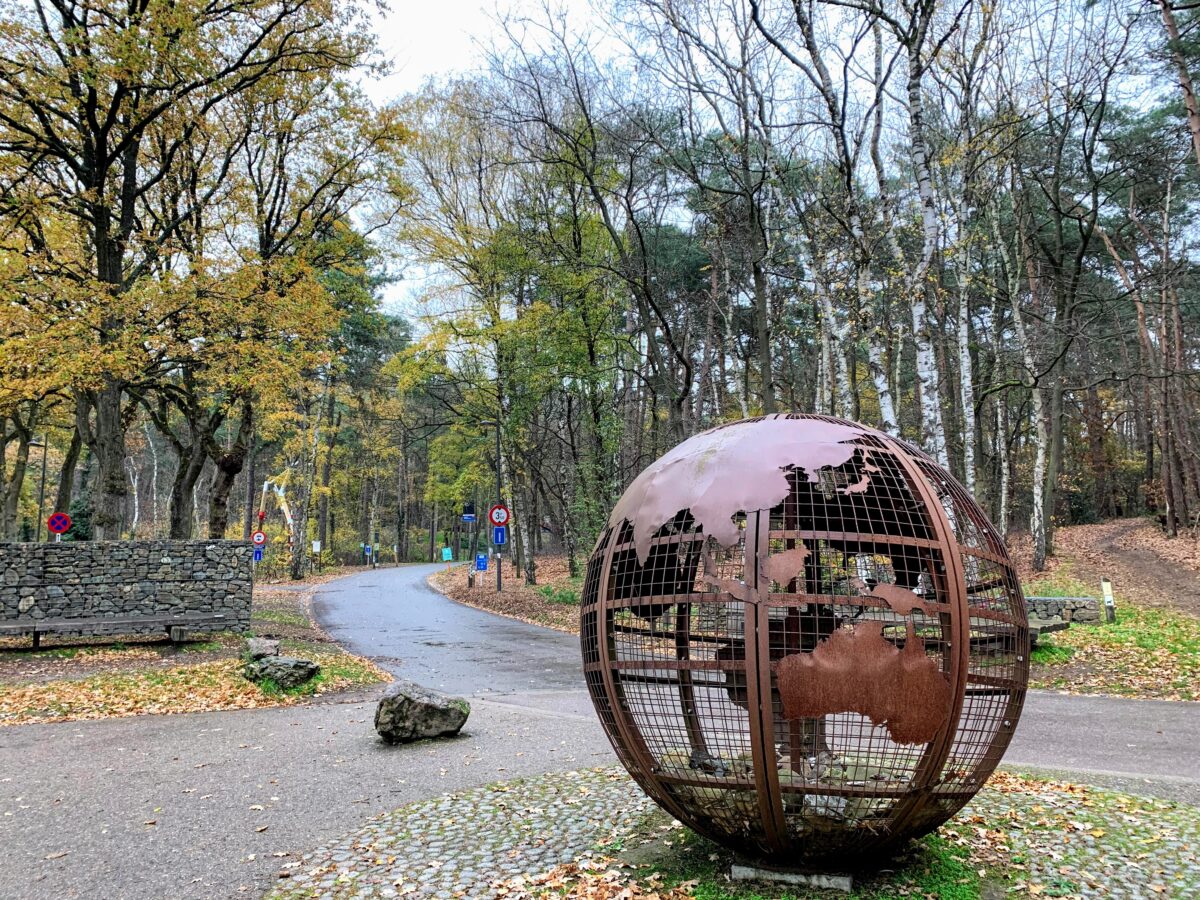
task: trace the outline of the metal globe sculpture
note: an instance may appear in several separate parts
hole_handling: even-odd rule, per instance
[[[1028,677],[1028,624],[1018,580],[1001,538],[961,485],[927,456],[901,440],[852,422],[817,416],[779,414],[718,427],[683,442],[642,472],[617,504],[588,564],[582,598],[581,639],[586,680],[595,708],[621,761],[645,791],[668,813],[724,846],[769,863],[800,868],[830,863],[854,867],[940,825],[974,796],[998,763],[1018,721]]]

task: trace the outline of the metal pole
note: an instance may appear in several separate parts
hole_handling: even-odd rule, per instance
[[[502,504],[501,456],[501,427],[499,418],[495,424],[496,436],[496,504]],[[497,549],[496,560],[496,579],[497,593],[502,592],[502,555]]]
[[[40,533],[44,516],[44,508],[45,488],[47,469],[48,441],[48,433],[44,433],[42,444],[42,461],[39,494],[38,513],[35,534],[35,542],[40,541]]]

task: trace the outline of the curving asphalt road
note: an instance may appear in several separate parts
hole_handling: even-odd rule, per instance
[[[592,712],[581,675],[581,650],[576,637],[461,605],[429,587],[426,578],[440,567],[435,564],[374,569],[317,587],[314,593],[314,609],[318,622],[338,642],[359,655],[367,656],[399,678],[409,679],[444,692],[592,718]]]
[[[457,604],[429,587],[425,580],[438,566],[430,565],[375,570],[336,581],[317,589],[315,602],[317,617],[338,641],[355,652],[372,658],[395,674],[447,691],[592,720],[591,705],[582,682],[577,638]],[[1081,696],[1035,691],[1028,695],[1021,722],[1004,761],[1010,766],[1059,773],[1113,788],[1172,797],[1200,804],[1200,704]]]

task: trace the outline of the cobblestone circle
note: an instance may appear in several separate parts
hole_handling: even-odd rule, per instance
[[[303,855],[288,878],[282,880],[271,897],[367,898],[386,897],[481,898],[496,896],[491,884],[519,876],[538,874],[590,852],[603,837],[635,828],[654,805],[622,770],[607,768],[546,775],[538,778],[496,784],[410,805],[383,815],[346,839]]]
[[[1154,799],[1088,789],[1066,794],[1050,788],[1028,792],[1001,792],[985,787],[958,816],[943,826],[943,831],[964,833],[983,824],[1003,835],[1016,868],[1008,877],[1019,882],[1023,874],[1027,893],[1040,896],[1126,898],[1130,900],[1164,897],[1192,900],[1200,897],[1200,809]]]
[[[488,898],[510,894],[513,879],[536,876],[590,854],[621,856],[621,838],[670,820],[660,813],[651,820],[652,803],[621,769],[599,768],[495,784],[409,805],[375,819],[358,832],[285,865],[272,898],[385,898],[389,897]],[[989,869],[998,857],[1006,862],[1003,880],[1018,896],[1134,898],[1200,898],[1200,810],[1179,804],[1073,786],[1023,780],[1018,791],[988,786],[939,832],[952,841],[977,847],[986,844]],[[868,896],[889,896],[886,883],[866,881]],[[678,845],[669,853],[688,852]]]

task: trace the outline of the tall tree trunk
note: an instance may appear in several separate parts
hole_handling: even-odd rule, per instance
[[[118,379],[106,374],[102,379],[103,385],[98,391],[90,392],[88,405],[95,414],[86,424],[91,438],[89,446],[96,464],[96,481],[92,496],[93,504],[92,522],[93,538],[97,540],[120,540],[128,491],[124,472],[125,448],[125,432],[122,414],[123,385]]]
[[[962,435],[964,484],[970,494],[975,496],[976,436],[977,426],[975,412],[974,377],[971,353],[971,325],[969,287],[970,259],[969,246],[963,246],[958,271],[957,350],[958,350],[960,402],[962,407]]]
[[[84,443],[77,428],[72,431],[72,436],[66,452],[60,472],[53,511],[68,512],[71,505],[74,489],[75,472],[82,449]]]
[[[321,467],[320,486],[317,509],[317,537],[323,550],[327,545],[329,509],[330,502],[329,491],[332,474],[332,463],[338,435],[340,420],[335,424],[336,385],[331,378],[331,385],[326,402],[324,412],[327,429],[326,445],[325,452]]]
[[[259,444],[258,434],[254,433],[251,438],[246,471],[246,478],[243,517],[243,540],[249,540],[254,530],[255,518],[255,502],[257,482],[256,473]]]
[[[19,515],[20,499],[28,466],[29,452],[32,435],[24,426],[17,428],[17,448],[11,472],[6,479],[3,509],[3,520],[0,532],[4,540],[13,541],[17,539],[19,534]]]
[[[202,473],[207,458],[201,447],[195,442],[189,446],[177,445],[176,450],[179,455],[178,464],[173,480],[169,504],[169,538],[177,540],[190,539],[193,535],[195,504],[195,487]]]
[[[236,434],[229,449],[223,450],[213,442],[210,450],[215,465],[210,487],[208,533],[211,539],[224,539],[228,530],[231,493],[237,478],[245,466],[253,436],[253,404],[248,399],[243,401]]]
[[[316,472],[316,464],[319,447],[322,408],[324,399],[323,394],[316,404],[316,416],[311,425],[311,435],[308,440],[308,446],[302,449],[295,467],[297,490],[293,511],[293,541],[290,560],[289,573],[292,580],[301,580],[304,576],[308,555],[310,508]],[[313,407],[309,407],[304,419],[307,423]]]
[[[1181,37],[1170,0],[1158,0],[1163,22],[1169,41],[1169,49],[1172,60],[1175,65],[1182,93],[1188,126],[1195,155],[1200,165],[1200,111],[1186,59],[1183,53]]]

